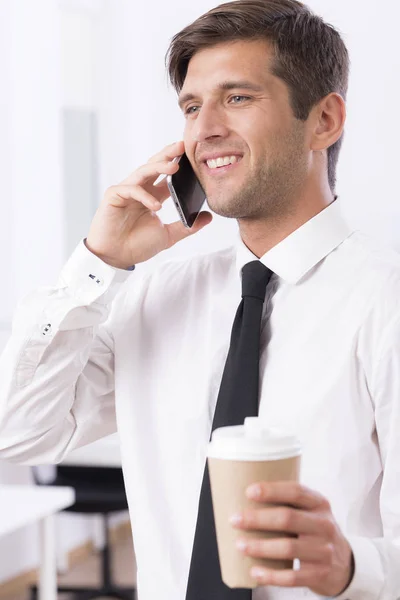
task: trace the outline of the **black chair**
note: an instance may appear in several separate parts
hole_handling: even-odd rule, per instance
[[[75,489],[76,499],[74,504],[65,510],[71,512],[89,514],[99,514],[103,515],[104,531],[104,546],[101,551],[102,581],[100,587],[79,587],[57,586],[58,593],[69,593],[74,595],[74,600],[89,600],[102,596],[107,596],[124,600],[136,600],[136,589],[132,587],[124,587],[118,586],[113,582],[111,570],[111,561],[108,519],[111,513],[127,510],[128,508],[121,468],[103,467],[67,466],[57,466],[55,479],[46,483],[41,482],[35,469],[33,471],[35,481],[38,485],[69,486]],[[37,600],[37,586],[31,586],[31,600]]]

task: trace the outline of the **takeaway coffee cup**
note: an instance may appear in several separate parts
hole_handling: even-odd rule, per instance
[[[280,430],[267,428],[258,417],[247,417],[243,425],[218,428],[213,432],[207,453],[218,548],[222,579],[225,584],[232,588],[256,588],[258,583],[250,576],[250,570],[253,565],[260,564],[270,568],[281,569],[293,568],[293,561],[283,560],[256,559],[245,555],[235,546],[237,538],[253,539],[277,537],[290,537],[285,533],[235,529],[229,521],[230,516],[247,508],[261,508],[263,504],[246,498],[245,490],[249,485],[261,481],[299,481],[301,449],[300,443],[295,436]]]

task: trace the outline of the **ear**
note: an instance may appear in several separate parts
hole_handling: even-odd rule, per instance
[[[311,150],[323,150],[334,144],[340,137],[343,131],[346,118],[346,105],[341,95],[337,93],[330,93],[321,100],[313,109],[313,125],[311,135],[311,141],[310,146]]]

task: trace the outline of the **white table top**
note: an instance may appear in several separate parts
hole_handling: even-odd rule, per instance
[[[121,467],[121,456],[120,452],[119,439],[117,435],[113,434],[95,442],[72,451],[68,455],[62,462],[61,465],[86,466],[111,467]]]
[[[0,535],[4,535],[57,512],[73,504],[75,500],[75,494],[74,489],[70,487],[33,486],[25,485],[3,485],[0,485]]]

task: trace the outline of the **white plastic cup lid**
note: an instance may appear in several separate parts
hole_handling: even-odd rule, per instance
[[[221,459],[250,461],[259,460],[277,460],[301,455],[302,450],[300,440],[292,433],[275,428],[268,428],[266,424],[258,417],[247,417],[243,425],[222,427],[214,430],[211,440],[208,446],[207,456],[211,458],[217,458]]]

